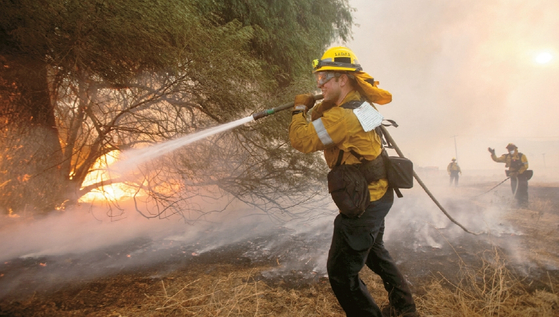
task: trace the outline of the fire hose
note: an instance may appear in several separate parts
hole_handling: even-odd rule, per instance
[[[466,232],[475,235],[479,235],[482,233],[475,233],[470,231],[457,221],[451,217],[442,205],[438,201],[423,182],[416,173],[417,172],[413,171],[413,175],[416,180],[426,193],[445,215],[446,217],[461,228]],[[399,148],[385,127],[382,124],[380,127],[384,135],[388,142],[389,142],[400,157],[404,157],[403,152]]]
[[[475,233],[470,231],[457,221],[451,217],[442,205],[438,201],[419,177],[413,170],[413,175],[416,180],[423,189],[431,199],[439,208],[443,212],[447,218],[466,232],[475,235],[479,235],[482,233]],[[278,112],[284,110],[291,108],[295,105],[291,102],[279,106],[274,108],[269,109],[253,114],[254,121],[259,119]],[[403,152],[399,148],[385,127],[382,124],[380,127],[385,137],[394,150],[395,150],[400,157],[404,157]],[[323,98],[323,94],[314,95],[314,99],[319,100]]]
[[[259,119],[278,112],[284,110],[291,108],[294,106],[294,102],[290,102],[279,106],[275,108],[268,109],[254,114],[252,115],[255,121]],[[313,95],[315,100],[319,100],[323,99],[323,95],[322,94]]]
[[[509,179],[511,178],[509,177],[506,178],[502,181],[496,185],[494,186],[490,189],[484,192],[483,193],[473,197],[478,197],[488,193],[496,188],[505,182]],[[513,194],[517,193],[516,192],[516,188],[514,192]]]

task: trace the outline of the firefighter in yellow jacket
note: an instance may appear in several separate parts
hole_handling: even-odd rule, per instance
[[[311,94],[296,95],[289,130],[290,142],[294,148],[304,153],[323,151],[326,162],[330,168],[338,164],[359,164],[360,158],[372,161],[379,157],[383,149],[381,138],[373,129],[366,132],[354,109],[358,106],[372,107],[372,103],[385,104],[393,99],[388,91],[379,88],[373,78],[363,71],[352,51],[344,47],[335,47],[326,51],[320,60],[314,60],[313,65],[318,87],[322,90],[324,101],[312,110],[311,123],[306,118],[307,111],[314,106],[315,101]],[[327,262],[327,268],[331,287],[347,316],[363,317],[383,315],[358,274],[365,264],[374,272],[380,276],[389,295],[389,306],[385,307],[399,316],[416,316],[416,308],[409,286],[382,243],[385,226],[385,217],[393,204],[394,194],[385,177],[369,183],[370,202],[364,212],[358,217],[349,217],[341,213],[335,218],[333,236]]]
[[[450,177],[450,184],[451,186],[454,181],[455,188],[456,187],[458,186],[459,174],[461,174],[461,170],[457,162],[456,163],[456,158],[452,158],[452,160],[451,161],[447,167],[447,171]]]
[[[493,148],[487,148],[491,154],[492,161],[504,163],[507,168],[506,174],[510,179],[512,192],[517,201],[518,205],[525,208],[528,204],[528,181],[531,177],[531,171],[528,170],[528,160],[526,156],[518,151],[517,146],[510,142],[506,147],[508,152],[498,157],[497,157]]]

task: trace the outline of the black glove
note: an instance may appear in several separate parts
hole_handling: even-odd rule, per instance
[[[493,155],[495,155],[495,149],[493,149],[489,147],[488,146],[488,151]]]
[[[297,114],[302,112],[306,114],[308,110],[314,106],[315,102],[314,96],[310,93],[306,94],[304,94],[296,95],[294,102],[294,107],[292,111],[292,114]]]

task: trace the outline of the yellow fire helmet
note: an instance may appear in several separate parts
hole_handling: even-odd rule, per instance
[[[517,146],[515,144],[511,143],[509,143],[506,147],[506,149],[511,150],[513,150],[517,148]]]
[[[313,60],[313,72],[328,71],[348,71],[352,72],[357,71],[362,71],[362,68],[357,59],[354,53],[348,48],[339,46],[340,47],[334,47],[329,49],[325,52],[320,60],[318,59]]]

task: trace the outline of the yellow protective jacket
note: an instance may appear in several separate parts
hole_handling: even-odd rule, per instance
[[[456,162],[451,162],[447,167],[447,172],[450,173],[453,171],[455,171],[461,173],[461,170],[459,166]]]
[[[518,150],[515,150],[514,154],[511,155],[510,153],[504,154],[499,157],[491,153],[491,158],[496,162],[500,162],[505,163],[505,167],[509,168],[509,172],[515,172],[521,174],[525,172],[529,168],[528,161],[526,155],[518,152]],[[511,162],[520,160],[521,164],[519,164],[519,167],[512,166]]]
[[[297,114],[292,117],[292,121],[289,127],[289,134],[291,145],[296,149],[304,153],[308,153],[323,150],[325,159],[329,167],[333,168],[336,163],[340,150],[344,151],[342,164],[356,164],[361,162],[349,151],[352,150],[363,156],[366,160],[372,160],[382,153],[382,146],[381,139],[374,130],[366,132],[363,129],[352,109],[348,109],[337,106],[333,106],[323,112],[321,117],[309,123],[304,114]],[[369,184],[369,189],[372,202],[381,198],[386,192],[388,187],[388,183],[386,179],[381,179]],[[354,100],[361,100],[361,96],[358,91],[352,91],[345,98],[342,104]]]

